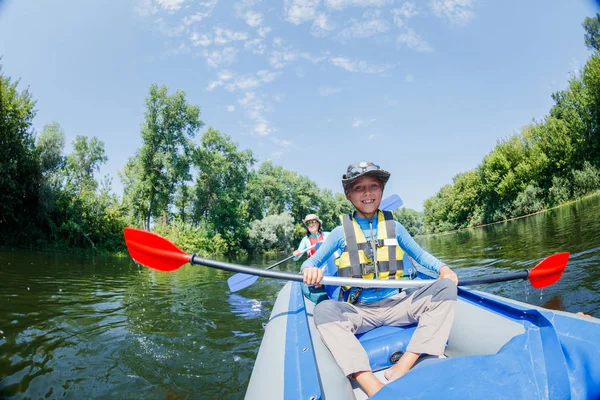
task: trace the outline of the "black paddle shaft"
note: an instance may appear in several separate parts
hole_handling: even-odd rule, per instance
[[[477,278],[465,278],[463,279],[459,278],[459,286],[464,286],[478,284],[482,284],[502,282],[521,279],[527,279],[529,275],[529,270],[525,270],[520,272],[501,274]]]
[[[265,269],[259,269],[251,267],[207,259],[199,257],[194,254],[190,256],[190,264],[202,265],[227,271],[239,273],[244,273],[250,275],[254,275],[262,277],[287,280],[301,282],[303,282],[303,274],[274,271],[272,271]]]

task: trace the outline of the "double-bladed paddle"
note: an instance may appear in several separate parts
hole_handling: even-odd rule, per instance
[[[237,273],[230,277],[227,281],[230,291],[235,292],[241,290],[250,286],[258,280],[258,276],[249,274]],[[387,211],[393,211],[401,207],[403,203],[401,199],[397,194],[394,194],[382,200],[380,204],[380,209]],[[265,270],[269,270],[274,268],[295,257],[292,255],[266,268]],[[316,244],[303,250],[302,253],[306,252],[316,246]]]
[[[127,227],[124,232],[127,247],[132,258],[139,263],[151,268],[168,272],[176,270],[186,263],[196,264],[218,269],[276,279],[303,282],[303,275],[299,274],[262,269],[202,258],[195,255],[186,253],[170,241],[157,234],[135,228]],[[522,279],[528,279],[535,288],[542,288],[548,286],[559,280],[566,266],[569,256],[568,251],[551,255],[540,262],[534,268],[516,273],[501,274],[486,277],[459,279],[459,285],[465,285],[508,281]],[[428,280],[386,280],[346,278],[325,276],[320,284],[338,286],[393,288],[414,288],[423,286],[432,282]]]

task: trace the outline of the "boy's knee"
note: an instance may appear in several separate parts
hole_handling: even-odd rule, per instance
[[[349,304],[332,300],[325,300],[316,305],[313,312],[314,321],[317,326],[328,323],[333,322],[345,321],[349,319],[343,314],[349,312],[357,313]]]
[[[455,301],[457,300],[457,286],[452,280],[448,279],[440,279],[436,281],[436,286],[437,286],[432,298],[432,301],[442,301],[446,300]]]

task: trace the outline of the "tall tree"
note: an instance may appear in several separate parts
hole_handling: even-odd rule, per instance
[[[248,150],[239,151],[236,143],[232,141],[230,137],[210,127],[202,136],[201,145],[195,154],[195,163],[199,169],[196,180],[194,221],[198,223],[204,219],[213,231],[222,235],[233,247],[237,246],[245,235],[245,230],[249,224],[246,208],[246,187],[251,167],[255,161],[252,152]]]
[[[591,50],[596,51],[600,50],[600,14],[596,13],[596,17],[586,17],[582,25],[585,31],[584,37],[586,46]]]
[[[35,104],[27,90],[20,92],[17,88],[19,81],[11,82],[10,78],[5,76],[0,66],[0,237],[18,240],[17,236],[24,235],[34,222],[33,218],[38,202],[38,190],[41,177],[41,171],[35,150],[32,123],[35,112],[34,108]]]
[[[182,90],[168,96],[166,85],[159,87],[154,83],[150,88],[146,103],[145,120],[142,127],[142,146],[128,162],[121,176],[124,187],[124,204],[131,209],[132,217],[135,223],[142,224],[149,230],[152,219],[168,213],[177,187],[182,183],[190,180],[190,158],[194,147],[191,141],[204,123],[199,119],[200,107],[189,104]]]
[[[99,172],[100,168],[108,159],[105,153],[104,147],[104,143],[94,136],[88,140],[88,137],[78,135],[73,141],[73,152],[67,156],[66,164],[67,176],[67,190],[73,193],[81,194],[85,191],[94,192],[97,188],[97,182],[94,177],[94,172]]]
[[[270,160],[262,162],[257,170],[253,171],[250,175],[248,183],[248,212],[250,220],[260,220],[269,215],[278,215],[288,210],[291,200],[291,187],[292,183],[290,179],[294,178],[293,173],[284,169],[283,167],[275,165]]]

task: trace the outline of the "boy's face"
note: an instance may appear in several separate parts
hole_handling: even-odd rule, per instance
[[[351,201],[357,210],[357,215],[362,218],[372,218],[376,213],[382,198],[382,184],[380,180],[370,176],[364,176],[353,183],[346,194],[347,199]]]

